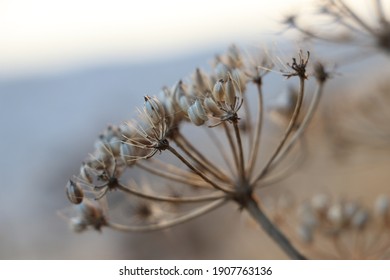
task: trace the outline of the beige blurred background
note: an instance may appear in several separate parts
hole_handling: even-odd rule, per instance
[[[123,234],[104,229],[102,233],[90,232],[74,234],[57,212],[65,211],[69,206],[64,193],[64,186],[70,176],[77,173],[80,163],[93,148],[93,141],[108,124],[117,124],[133,116],[136,106],[142,105],[142,95],[157,94],[163,85],[170,86],[179,79],[186,77],[197,67],[208,68],[210,60],[216,53],[224,51],[231,42],[240,46],[259,47],[266,45],[282,44],[280,21],[293,10],[299,12],[307,8],[308,1],[291,0],[255,1],[165,1],[91,1],[5,0],[0,2],[0,101],[1,153],[0,174],[2,188],[0,198],[0,259],[220,259],[285,258],[282,252],[232,204],[190,223],[162,232],[143,234]],[[327,123],[317,116],[308,137],[310,164],[306,164],[290,178],[269,190],[270,194],[293,190],[299,198],[302,190],[306,194],[332,190],[344,195],[352,194],[357,197],[374,196],[374,185],[377,192],[387,191],[389,179],[388,145],[359,144],[354,152],[341,156],[335,147],[340,147],[339,142],[333,142],[326,137],[341,134],[336,131],[328,131]],[[342,69],[349,74],[347,84],[359,79],[359,68],[353,65]],[[327,89],[331,92],[350,92],[354,90],[337,81]],[[373,58],[364,66],[375,68],[381,60]],[[330,97],[325,99],[323,107],[335,105]],[[378,82],[374,79],[367,80],[368,90]],[[269,89],[280,94],[284,85]],[[367,195],[366,186],[371,189]]]

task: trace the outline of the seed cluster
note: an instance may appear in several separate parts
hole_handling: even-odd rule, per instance
[[[157,230],[177,225],[205,214],[231,201],[239,204],[240,209],[247,209],[251,214],[276,241],[281,243],[287,254],[294,258],[304,258],[293,247],[281,232],[271,224],[258,205],[255,190],[285,177],[289,170],[278,170],[278,166],[297,142],[310,121],[317,106],[326,78],[316,79],[317,87],[307,111],[302,114],[300,122],[298,122],[305,92],[304,82],[309,78],[306,69],[309,59],[309,51],[305,57],[300,51],[298,60],[293,58],[291,64],[286,63],[289,72],[283,73],[286,78],[295,77],[299,78],[299,88],[296,100],[290,109],[291,113],[284,132],[270,157],[262,163],[259,159],[260,142],[265,119],[262,86],[264,77],[272,67],[272,63],[263,58],[261,67],[250,57],[244,57],[237,47],[233,46],[228,49],[227,53],[216,57],[211,73],[207,74],[200,69],[196,69],[187,83],[181,79],[170,88],[165,87],[158,95],[144,95],[144,102],[136,117],[117,126],[111,125],[100,135],[95,144],[95,149],[80,167],[80,173],[69,181],[66,187],[66,193],[70,202],[76,206],[76,216],[71,219],[72,228],[79,233],[90,227],[99,230],[104,226],[117,230],[128,231],[144,231]],[[109,203],[110,191],[115,191],[131,201],[132,212],[128,220],[138,223],[118,223],[106,212],[111,210],[100,205]],[[147,188],[133,179],[126,183],[126,171],[134,168],[159,178],[158,183],[169,182],[169,186],[176,184],[183,186],[179,192],[173,192],[162,186]],[[182,127],[190,125],[203,128],[208,135],[208,139],[195,144],[183,133]],[[222,166],[212,157],[207,155],[204,144],[214,146],[226,166]],[[164,214],[162,203],[173,205],[192,205],[184,209],[176,207],[177,212]],[[160,160],[159,154],[167,153],[174,157],[180,165]],[[250,100],[257,99],[257,111],[255,116],[251,114]]]

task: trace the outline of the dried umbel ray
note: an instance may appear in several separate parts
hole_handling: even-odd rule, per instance
[[[75,230],[79,232],[91,227],[98,230],[104,227],[122,231],[145,231],[158,230],[177,225],[205,214],[224,205],[230,201],[237,203],[242,210],[246,210],[281,247],[292,258],[301,259],[305,258],[267,217],[261,209],[261,198],[257,198],[254,191],[284,178],[298,162],[292,162],[283,169],[278,168],[305,130],[315,111],[328,75],[321,64],[317,64],[313,75],[308,74],[306,68],[309,62],[309,53],[300,52],[298,58],[293,58],[292,63],[284,67],[290,71],[282,73],[286,78],[297,78],[299,82],[298,94],[282,136],[276,143],[269,159],[261,157],[261,140],[264,119],[263,88],[264,76],[274,67],[267,59],[256,63],[252,57],[244,58],[236,46],[232,46],[227,53],[216,58],[212,73],[207,74],[197,68],[189,83],[179,81],[171,89],[166,88],[157,96],[144,96],[144,105],[138,112],[138,117],[120,125],[108,127],[96,142],[95,150],[86,161],[82,164],[79,175],[72,179],[67,191],[70,202],[77,204],[78,214],[70,220]],[[136,212],[138,223],[132,224],[115,222],[113,218],[100,208],[99,202],[111,195],[113,190],[126,197],[145,201]],[[162,187],[157,191],[135,181],[125,182],[125,171],[134,168],[140,168],[143,172],[180,185],[180,190],[173,193],[166,190]],[[222,159],[227,163],[226,168],[215,162],[214,158],[207,155],[199,145],[192,143],[190,135],[184,135],[182,128],[185,124],[203,127],[209,137],[202,141],[202,145],[209,145],[219,151]],[[305,82],[314,75],[317,86],[307,110],[301,110],[305,92]],[[164,215],[154,206],[160,204],[183,205],[193,205],[184,211],[180,210],[174,216],[171,212]],[[169,153],[178,160],[179,165],[161,161],[158,156],[163,153]],[[253,116],[249,100],[257,100],[257,112]],[[150,219],[158,211],[158,215]],[[299,116],[301,121],[297,122]]]

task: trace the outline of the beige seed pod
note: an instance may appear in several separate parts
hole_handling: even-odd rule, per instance
[[[240,92],[245,92],[246,90],[247,76],[239,69],[233,69],[231,73],[231,75],[234,81],[236,81],[238,86],[240,90]]]
[[[207,116],[206,116],[204,111],[198,99],[197,101],[196,99],[195,103],[190,106],[187,111],[188,116],[191,122],[198,126],[203,125],[207,119]]]
[[[226,104],[232,107],[235,105],[236,99],[236,91],[233,79],[232,79],[230,75],[226,83],[226,89],[225,100]]]
[[[202,104],[200,100],[197,99],[193,105],[195,106],[196,110],[196,112],[200,118],[201,118],[205,121],[209,120],[208,119],[208,118]]]
[[[183,112],[187,112],[187,110],[188,110],[190,106],[187,96],[181,96],[179,100],[179,105],[181,109]]]
[[[83,201],[84,195],[84,194],[81,188],[78,183],[71,180],[70,179],[66,185],[66,194],[68,198],[69,201],[74,204],[79,204]]]
[[[213,88],[212,94],[215,101],[220,102],[224,101],[225,97],[225,90],[224,83],[222,79],[219,79],[215,84]]]
[[[220,109],[216,103],[213,98],[209,97],[208,97],[204,99],[204,106],[207,112],[211,113],[214,116],[219,116],[224,112],[220,110]]]
[[[144,97],[144,109],[146,113],[152,121],[154,124],[158,123],[163,119],[165,118],[165,111],[163,106],[161,102],[155,97],[151,97],[147,95],[145,96]]]

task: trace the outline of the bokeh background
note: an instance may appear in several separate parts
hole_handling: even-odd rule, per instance
[[[136,1],[114,0],[53,1],[3,0],[0,4],[0,178],[0,259],[7,259],[222,259],[285,258],[282,252],[235,207],[231,205],[185,225],[162,232],[143,234],[123,234],[104,229],[102,233],[90,232],[75,234],[70,230],[65,219],[58,215],[69,207],[63,188],[69,177],[77,173],[80,164],[88,153],[92,151],[95,139],[108,124],[117,124],[134,116],[136,107],[142,105],[142,95],[157,94],[163,85],[170,86],[178,80],[191,74],[196,67],[208,68],[213,55],[224,51],[231,42],[243,47],[276,46],[277,50],[289,42],[296,49],[298,42],[285,37],[281,20],[290,13],[304,11],[313,1],[288,0],[256,1],[245,0],[237,1]],[[324,122],[317,120],[310,145],[317,153],[309,166],[305,164],[291,179],[287,185],[301,190],[338,189],[342,194],[356,193],[364,195],[364,184],[382,186],[389,181],[387,149],[382,147],[361,156],[353,157],[352,161],[338,160],[323,139],[327,134]],[[351,65],[346,71],[349,82],[361,76],[358,67]],[[373,58],[364,65],[373,69],[381,59]],[[340,86],[336,81],[333,90],[349,92],[350,88]],[[376,84],[376,79],[367,79],[367,83]],[[341,184],[349,187],[340,191]],[[322,182],[325,177],[332,179]]]

